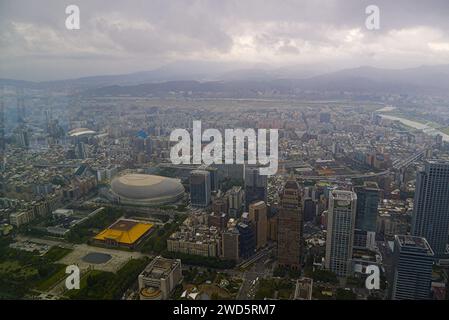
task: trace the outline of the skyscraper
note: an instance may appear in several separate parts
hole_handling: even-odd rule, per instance
[[[239,259],[239,246],[240,248],[239,239],[240,235],[238,229],[233,227],[224,231],[222,234],[222,247],[221,254],[223,258],[223,259],[228,260],[238,261]]]
[[[380,198],[380,190],[376,182],[365,182],[363,185],[354,187],[354,191],[357,195],[356,225],[356,228],[365,231],[376,232],[378,210],[378,206]]]
[[[203,170],[193,170],[190,174],[190,193],[191,205],[195,207],[206,207],[209,205],[211,198],[211,191],[210,172]]]
[[[326,254],[325,263],[326,269],[330,270],[339,276],[344,277],[349,275],[351,270],[351,262],[353,250],[353,242],[354,236],[357,196],[354,192],[341,190],[333,190],[329,196],[329,205],[327,225]]]
[[[228,205],[230,217],[236,217],[240,215],[243,206],[244,194],[242,187],[238,186],[233,186],[227,193],[229,201]]]
[[[267,202],[267,176],[259,174],[259,168],[256,166],[245,166],[245,210],[248,210],[251,203],[258,201],[262,201]]]
[[[392,299],[397,300],[416,300],[429,299],[432,279],[432,266],[434,259],[434,253],[425,238],[405,235],[396,235],[394,247],[394,276],[392,288]]]
[[[301,203],[301,191],[297,182],[293,180],[288,180],[285,185],[281,198],[281,207],[278,216],[278,265],[300,270],[301,265],[302,248],[303,226],[303,211]]]
[[[264,201],[260,201],[253,203],[249,206],[249,220],[252,221],[255,226],[256,234],[256,249],[259,249],[267,245],[267,207]]]
[[[449,161],[437,160],[430,160],[426,162],[423,170],[417,173],[416,188],[414,202],[414,208],[412,220],[412,235],[426,238],[436,256],[440,256],[446,251],[449,229]]]
[[[254,254],[256,246],[256,240],[255,236],[254,227],[251,222],[248,223],[240,222],[236,225],[239,233],[239,247],[240,257],[244,258],[249,258]]]

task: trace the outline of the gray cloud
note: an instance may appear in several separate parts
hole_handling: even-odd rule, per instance
[[[0,0],[0,77],[40,80],[75,77],[97,74],[111,74],[151,69],[172,62],[182,60],[233,62],[246,65],[262,64],[276,67],[290,65],[332,65],[336,68],[363,65],[400,68],[425,64],[449,63],[449,2],[443,0],[425,1],[416,0],[376,1],[353,0],[259,1],[255,0],[187,1],[176,0],[168,1],[103,1],[71,1],[45,0],[32,2],[20,0]],[[65,30],[65,6],[74,3],[81,8],[81,30]],[[365,29],[365,7],[370,4],[379,5],[381,12],[381,30],[372,31]]]

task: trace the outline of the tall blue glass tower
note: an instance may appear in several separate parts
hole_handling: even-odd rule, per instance
[[[440,256],[445,253],[448,240],[449,228],[449,161],[437,160],[430,160],[425,163],[424,169],[417,174],[415,197],[414,198],[414,208],[412,222],[412,235],[426,238],[436,256]]]

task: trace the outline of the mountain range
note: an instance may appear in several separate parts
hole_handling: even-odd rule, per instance
[[[90,96],[154,96],[163,97],[169,95],[179,95],[225,97],[251,97],[280,95],[285,96],[293,96],[306,92],[350,92],[360,94],[396,94],[449,96],[449,65],[422,66],[408,69],[386,69],[364,66],[356,68],[333,71],[331,67],[299,66],[271,69],[264,66],[254,66],[235,69],[235,65],[218,63],[208,63],[196,62],[185,63],[179,62],[149,71],[118,75],[93,76],[73,79],[40,82],[6,79],[0,79],[0,85],[21,88],[49,90],[63,90]]]

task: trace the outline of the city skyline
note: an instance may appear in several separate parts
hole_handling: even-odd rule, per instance
[[[0,243],[0,300],[55,300],[64,301],[111,300],[134,301],[169,316],[210,317],[233,315],[284,317],[310,305],[302,300],[315,300],[324,305],[333,299],[332,308],[323,308],[334,316],[344,300],[354,301],[354,305],[376,299],[382,308],[388,300],[425,300],[433,302],[449,299],[449,19],[448,1],[327,0],[249,1],[192,0],[188,1],[79,1],[69,4],[54,0],[35,2],[0,0]]]

